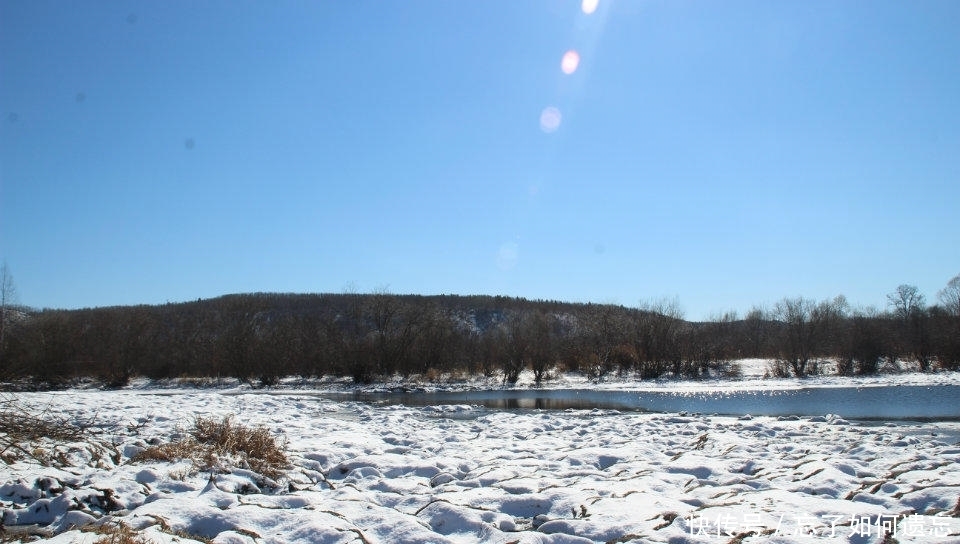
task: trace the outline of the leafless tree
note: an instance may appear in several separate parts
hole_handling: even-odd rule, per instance
[[[903,351],[912,355],[919,365],[922,371],[930,370],[931,363],[931,346],[925,298],[915,285],[900,284],[894,292],[887,295],[888,305],[893,308],[893,313],[900,323],[903,347]]]
[[[761,306],[753,306],[744,319],[745,331],[745,346],[742,346],[750,356],[757,357],[762,357],[770,355],[771,319],[771,312]]]
[[[530,356],[531,341],[529,337],[529,331],[524,322],[523,316],[519,313],[511,317],[507,325],[508,346],[502,361],[504,383],[515,384],[519,379],[521,373],[526,366]]]
[[[953,316],[960,318],[960,273],[950,280],[944,288],[938,292],[938,298],[946,311]]]
[[[624,355],[631,351],[635,353],[634,349],[620,349],[626,341],[629,324],[623,308],[610,305],[590,305],[580,314],[579,323],[579,330],[585,350],[586,361],[589,373],[593,376],[599,378],[615,369],[621,372],[630,371],[636,360]]]
[[[887,295],[888,306],[892,307],[895,316],[905,321],[917,314],[925,309],[925,299],[916,286],[904,284],[900,284],[895,291]]]
[[[503,362],[508,358],[509,336],[506,328],[502,325],[495,325],[482,332],[477,340],[476,356],[478,360],[481,373],[488,378],[494,376],[498,367],[503,366]]]
[[[371,341],[376,359],[377,371],[382,375],[388,375],[405,368],[406,359],[418,334],[421,323],[421,310],[418,306],[405,301],[402,298],[383,290],[373,294],[369,299],[366,314],[367,318],[372,324]]]
[[[777,356],[784,376],[814,374],[819,357],[846,357],[846,372],[877,372],[879,360],[894,359],[899,352],[948,367],[960,366],[960,316],[941,306],[925,309],[920,294],[907,286],[891,294],[891,305],[906,321],[889,313],[847,314],[843,297],[821,302],[800,298],[782,300],[770,313],[755,308],[743,320],[731,313],[698,324],[685,321],[676,300],[658,300],[632,308],[610,305],[583,305],[500,297],[431,297],[380,292],[372,294],[282,295],[262,293],[226,296],[211,300],[153,306],[34,312],[18,308],[5,318],[3,373],[55,385],[76,376],[97,376],[120,385],[135,374],[158,378],[177,376],[231,376],[268,383],[288,374],[311,376],[332,373],[352,377],[360,383],[393,373],[482,372],[489,377],[502,370],[505,382],[515,381],[528,367],[539,381],[557,364],[598,373],[637,371],[643,378],[696,376],[723,369],[725,361],[745,356]],[[12,279],[6,266],[0,270],[0,298],[6,314],[11,308]],[[960,291],[960,279],[954,279],[939,296],[946,306],[953,287]]]
[[[838,363],[837,370],[838,374],[845,375],[855,374],[866,375],[878,373],[884,360],[894,358],[889,337],[889,317],[885,317],[873,308],[855,309],[842,325],[842,340],[839,344],[837,351]]]
[[[0,368],[3,368],[4,363],[3,358],[5,344],[6,334],[9,324],[12,320],[12,308],[16,303],[16,289],[13,281],[13,277],[5,261],[0,268]]]
[[[813,358],[823,355],[832,325],[843,313],[846,303],[843,297],[823,301],[818,303],[811,299],[798,298],[785,298],[776,304],[773,313],[774,318],[783,323],[785,336],[781,343],[778,362],[787,365],[796,377],[805,377],[811,370],[810,365]]]
[[[555,332],[556,326],[556,318],[541,311],[536,311],[526,316],[524,325],[527,330],[526,337],[530,344],[528,354],[531,368],[533,372],[536,385],[540,385],[548,370],[557,362],[557,344]]]
[[[413,344],[405,365],[400,370],[405,374],[415,373],[426,374],[431,370],[443,373],[453,370],[455,363],[461,360],[465,335],[456,328],[454,321],[442,309],[438,304],[431,302],[424,302],[418,310],[420,324],[413,340]]]
[[[936,331],[937,356],[943,368],[954,370],[960,369],[960,273],[950,280],[944,288],[938,292],[938,300],[942,303],[944,315],[934,320]]]
[[[641,377],[657,377],[668,369],[673,371],[675,378],[682,374],[682,353],[681,330],[683,323],[683,313],[678,300],[674,298],[642,303],[640,307],[640,317],[638,325],[642,347],[639,351],[642,367]]]
[[[722,374],[726,373],[730,370],[729,362],[740,347],[734,344],[737,336],[734,325],[738,320],[735,310],[709,318],[706,322],[694,324],[689,327],[685,335],[684,348],[686,364],[685,372],[692,377],[698,377],[708,374],[710,370],[715,370]]]

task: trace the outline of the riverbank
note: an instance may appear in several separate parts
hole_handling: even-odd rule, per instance
[[[259,387],[230,378],[212,379],[186,379],[153,381],[139,378],[132,381],[127,389],[177,390],[185,388],[205,388],[242,391],[269,390],[312,391],[340,393],[433,392],[479,391],[484,390],[579,390],[653,392],[765,391],[794,390],[799,388],[917,386],[960,385],[960,371],[919,372],[911,363],[901,363],[879,374],[867,376],[840,376],[835,374],[830,364],[824,364],[824,373],[798,378],[770,377],[771,359],[741,359],[731,363],[736,372],[697,379],[672,379],[642,380],[631,374],[621,376],[611,373],[599,378],[578,372],[551,372],[538,386],[531,371],[523,371],[515,384],[505,384],[499,375],[492,376],[451,374],[396,376],[367,384],[356,384],[350,378],[336,377],[309,378],[287,377],[268,387]],[[100,387],[95,383],[90,382],[87,387]]]

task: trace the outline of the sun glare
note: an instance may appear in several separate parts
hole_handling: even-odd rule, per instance
[[[561,68],[564,74],[571,75],[577,70],[580,60],[580,56],[578,52],[574,50],[568,50],[563,56],[561,63]]]
[[[542,131],[549,134],[555,132],[560,126],[562,117],[560,112],[556,107],[550,106],[543,110],[540,117],[540,127]]]
[[[497,256],[497,265],[502,270],[509,270],[514,268],[517,264],[519,257],[519,245],[515,242],[506,242],[500,246]]]
[[[598,6],[599,0],[582,0],[581,6],[583,13],[587,14],[591,14],[595,12]]]

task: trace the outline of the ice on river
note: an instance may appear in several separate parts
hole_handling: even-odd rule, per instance
[[[412,408],[400,406],[380,407],[296,395],[224,394],[206,391],[159,395],[144,391],[74,391],[17,395],[17,400],[41,411],[100,422],[117,457],[104,456],[80,443],[62,452],[71,465],[56,469],[24,461],[0,466],[0,498],[5,529],[42,534],[46,542],[95,542],[100,536],[75,529],[86,524],[120,520],[155,542],[189,542],[189,534],[219,543],[476,542],[566,543],[609,542],[857,542],[882,542],[887,531],[899,542],[960,542],[960,518],[956,517],[960,488],[960,422],[860,426],[833,415],[810,418],[732,417],[592,411],[489,411],[469,406]],[[187,462],[130,463],[130,457],[149,443],[171,440],[189,426],[195,417],[232,415],[241,423],[266,426],[285,440],[292,466],[276,481],[237,467],[225,473],[198,472]]]

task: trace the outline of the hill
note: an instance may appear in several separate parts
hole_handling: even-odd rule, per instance
[[[0,352],[0,380],[57,385],[79,377],[91,377],[119,386],[138,375],[152,378],[229,376],[268,385],[283,376],[347,376],[364,383],[392,375],[482,374],[502,377],[505,383],[514,383],[522,370],[531,369],[538,382],[553,368],[601,376],[608,373],[633,373],[644,379],[669,375],[693,378],[727,370],[728,360],[747,357],[766,357],[778,360],[774,373],[801,376],[816,372],[817,360],[830,356],[839,360],[841,373],[876,373],[880,363],[907,357],[955,368],[957,359],[956,317],[931,311],[906,321],[886,315],[867,317],[849,314],[835,301],[786,300],[774,315],[755,313],[742,320],[730,315],[713,322],[688,322],[672,304],[660,303],[638,308],[490,296],[363,294],[296,294],[252,293],[181,303],[64,310],[22,310],[7,322]]]

